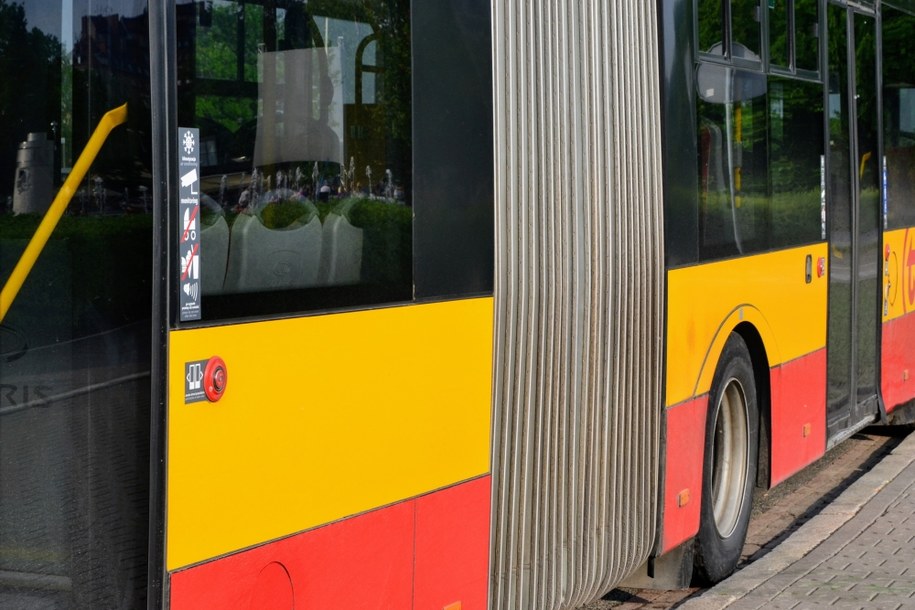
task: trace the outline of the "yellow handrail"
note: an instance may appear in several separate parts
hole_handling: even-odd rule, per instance
[[[101,119],[70,173],[42,220],[0,293],[0,323],[4,319],[19,291],[28,276],[76,191],[111,131],[116,127],[127,121],[127,103],[121,106],[108,111]]]
[[[859,179],[863,179],[864,174],[867,162],[869,161],[872,156],[872,152],[867,152],[862,156],[859,168]]]

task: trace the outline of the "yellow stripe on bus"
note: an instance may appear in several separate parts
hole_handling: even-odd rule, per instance
[[[765,345],[770,366],[775,366],[823,348],[826,341],[828,270],[819,278],[816,270],[820,258],[828,263],[828,252],[825,243],[671,270],[668,274],[668,324],[666,405],[671,406],[709,391],[717,362],[728,335],[739,323],[748,322],[757,329]],[[812,282],[806,283],[806,258],[809,254],[812,266]]]
[[[167,568],[172,570],[414,496],[489,472],[492,356],[492,298],[466,300],[170,332],[167,523]],[[185,402],[186,363],[205,360],[215,355],[227,363],[226,392],[218,402]]]

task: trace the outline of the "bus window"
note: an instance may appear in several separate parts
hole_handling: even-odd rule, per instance
[[[732,0],[731,4],[732,56],[758,60],[760,49],[760,27],[759,0]],[[742,51],[741,47],[749,51],[749,55]]]
[[[779,0],[773,3],[769,2],[769,52],[770,62],[774,65],[786,68],[790,67],[790,44],[789,11],[788,0]]]
[[[151,373],[151,346],[154,208],[149,73],[149,21],[146,1],[114,0],[102,3],[0,0],[0,227],[0,285],[6,289],[10,275],[43,219],[63,213],[6,311],[0,313],[0,573],[0,606],[18,608],[146,608],[149,570]],[[88,144],[103,116],[117,107],[118,122],[101,145]],[[80,181],[80,161],[94,160]],[[63,190],[58,206],[48,215],[53,199]]]
[[[905,51],[915,27],[915,17],[886,7],[883,21],[883,44],[884,54],[883,67],[884,135],[886,162],[887,229],[895,229],[915,226],[915,57]]]
[[[819,68],[818,35],[818,0],[776,0],[769,3],[769,58],[772,65],[780,67],[810,72],[817,72]],[[793,26],[791,19],[793,12]]]
[[[819,71],[818,0],[795,0],[795,66],[798,70]]]
[[[759,251],[767,247],[766,224],[768,183],[767,166],[765,75],[708,64],[699,67],[699,165],[700,257],[717,258]]]
[[[769,84],[769,131],[771,190],[770,210],[771,222],[771,246],[786,247],[815,242],[825,238],[821,205],[821,160],[823,153],[823,124],[820,119],[823,111],[823,88],[820,84],[771,76]]]
[[[723,56],[724,52],[723,44],[724,36],[723,6],[721,0],[698,0],[698,39],[700,52],[714,55]]]
[[[323,3],[288,2],[285,7],[219,0],[179,6],[179,71],[189,77],[179,89],[179,125],[200,128],[202,180],[201,276],[204,320],[272,314],[411,300],[412,294],[412,178],[409,2]]]

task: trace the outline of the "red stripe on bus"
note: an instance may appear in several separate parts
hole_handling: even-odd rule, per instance
[[[895,408],[915,399],[915,313],[910,313],[904,316],[885,322],[882,328],[882,391],[888,413]]]
[[[176,610],[199,610],[212,609],[245,610],[256,608],[311,610],[334,608],[378,609],[444,607],[458,602],[463,610],[486,609],[487,593],[491,478],[486,476],[447,489],[380,509],[170,574],[171,609]]]
[[[771,485],[776,485],[824,455],[826,442],[826,350],[822,349],[771,369],[770,373],[771,391]]]
[[[462,610],[487,610],[490,520],[491,477],[486,476],[464,484],[418,498],[416,502],[416,520],[414,610],[456,607]]]
[[[708,395],[706,394],[667,409],[664,497],[663,501],[662,552],[666,552],[675,548],[698,533],[701,502],[702,482],[702,468],[706,420],[708,408]]]

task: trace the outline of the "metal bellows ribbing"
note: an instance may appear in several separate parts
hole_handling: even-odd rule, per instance
[[[602,594],[649,557],[656,533],[661,405],[663,281],[657,17],[655,3],[642,0],[504,0],[493,4],[495,119],[496,236],[496,351],[493,434],[493,523],[490,608],[501,610],[570,608]]]

